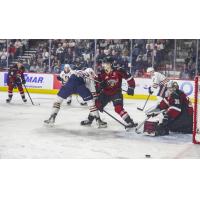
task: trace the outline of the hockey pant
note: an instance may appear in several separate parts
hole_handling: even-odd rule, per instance
[[[116,113],[119,114],[122,119],[128,123],[132,122],[132,120],[127,112],[124,110],[123,105],[123,97],[121,92],[116,93],[115,95],[109,96],[108,96],[102,92],[98,97],[98,99],[96,101],[96,105],[98,109],[102,112],[103,112],[104,107],[110,102],[112,102]]]

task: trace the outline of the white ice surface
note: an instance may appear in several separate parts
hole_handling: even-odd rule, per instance
[[[58,116],[54,127],[44,126],[43,121],[49,117],[54,99],[56,95],[47,95],[31,94],[36,106],[32,106],[29,100],[25,105],[22,101],[18,93],[14,93],[13,100],[11,104],[4,103],[8,94],[4,92],[0,92],[0,158],[86,158],[145,158],[146,153],[152,156],[150,158],[200,158],[200,145],[194,145],[192,142],[192,135],[169,134],[169,136],[155,137],[151,137],[140,134],[136,134],[134,131],[126,132],[122,126],[105,114],[101,114],[102,119],[108,122],[108,128],[103,129],[99,129],[94,126],[90,127],[84,127],[80,126],[80,121],[87,118],[88,113],[88,109],[78,104],[74,96],[71,107],[64,103]],[[125,108],[136,122],[141,122],[145,117],[143,112],[136,110],[137,106],[142,106],[145,102],[141,100],[125,100]],[[111,104],[106,107],[107,111],[118,117],[114,112]],[[156,103],[153,101],[148,103],[148,107]]]

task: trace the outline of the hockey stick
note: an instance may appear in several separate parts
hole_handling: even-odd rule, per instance
[[[145,120],[140,123],[136,128],[135,130],[137,134],[138,134],[142,133],[138,131],[144,124],[151,116],[147,116],[149,117],[145,118]]]
[[[106,111],[104,109],[103,111],[112,118],[123,126],[124,126],[125,130],[127,127],[127,126],[116,118],[112,115]]]
[[[147,103],[151,95],[150,93],[147,98],[143,107],[144,108],[141,108],[137,107],[138,110],[143,111],[146,106]]]
[[[32,105],[35,105],[33,102],[31,97],[25,85],[26,84],[23,84],[26,91],[31,101]]]

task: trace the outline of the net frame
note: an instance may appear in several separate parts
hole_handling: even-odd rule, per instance
[[[194,106],[193,123],[193,143],[196,144],[200,144],[200,76],[196,76],[198,77],[195,77],[194,84]]]

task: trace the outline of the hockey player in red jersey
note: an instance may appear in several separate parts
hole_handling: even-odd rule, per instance
[[[24,72],[25,70],[21,60],[18,60],[16,64],[9,69],[8,74],[7,80],[8,90],[8,99],[6,99],[6,102],[9,103],[12,99],[13,93],[13,89],[17,87],[19,91],[23,101],[26,102],[27,102],[27,98],[26,100],[24,92],[22,85],[26,83],[24,76]]]
[[[124,110],[123,105],[122,84],[122,79],[126,80],[128,84],[128,88],[127,93],[129,95],[134,95],[135,83],[135,82],[131,74],[122,68],[113,68],[112,65],[113,62],[112,57],[107,57],[103,60],[102,64],[103,68],[98,75],[97,81],[100,82],[97,86],[100,90],[100,92],[97,100],[96,101],[96,105],[98,109],[102,112],[105,106],[110,102],[112,102],[116,113],[119,114],[122,119],[127,123],[127,127],[133,127],[137,126],[137,123],[134,123],[128,113]]]
[[[171,81],[167,84],[168,97],[164,98],[160,103],[157,108],[160,110],[165,110],[164,115],[163,121],[156,127],[155,135],[164,135],[169,134],[169,131],[173,132],[188,133],[192,133],[193,117],[193,108],[187,96],[184,92],[180,90],[177,82]],[[148,123],[147,121],[146,123],[146,129],[148,129],[147,125]],[[148,132],[148,130],[144,130],[144,132]],[[154,115],[153,111],[151,114],[153,113],[153,115]]]

